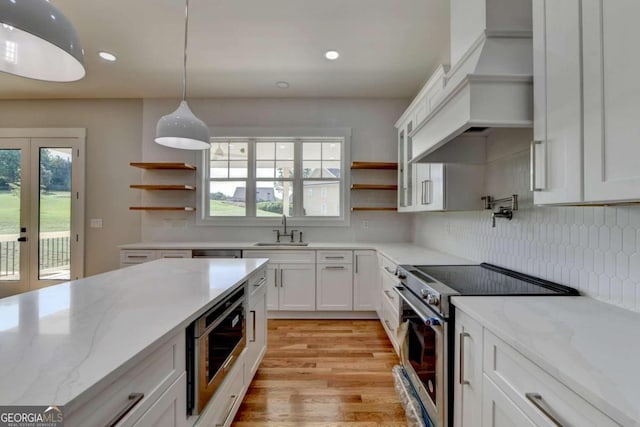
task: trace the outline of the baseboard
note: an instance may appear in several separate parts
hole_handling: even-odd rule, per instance
[[[356,312],[350,311],[291,311],[268,311],[267,317],[270,319],[343,319],[347,320],[354,319],[379,319],[376,311],[360,311]]]

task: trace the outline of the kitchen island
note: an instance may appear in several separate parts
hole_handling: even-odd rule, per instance
[[[244,284],[251,275],[266,264],[266,259],[217,260],[213,259],[163,259],[70,282],[0,300],[0,405],[65,405],[65,416],[79,410],[124,374],[129,375],[132,367],[148,358],[155,357],[158,349],[172,339],[184,350],[184,329],[216,302]],[[184,364],[184,353],[177,350],[171,357]]]

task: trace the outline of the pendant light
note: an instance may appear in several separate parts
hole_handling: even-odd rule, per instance
[[[188,20],[189,0],[186,0],[185,17],[184,51],[183,72],[183,87],[182,100],[177,108],[173,113],[164,116],[159,120],[157,125],[155,142],[161,145],[178,149],[195,150],[202,150],[210,148],[209,130],[206,124],[195,116],[190,109],[186,100],[187,71],[186,73],[187,55],[188,29]]]
[[[222,151],[219,141],[218,144],[218,145],[215,151],[214,152],[214,156],[217,158],[223,157],[224,155],[223,149]]]
[[[82,79],[85,75],[83,60],[83,50],[77,33],[69,19],[47,0],[0,0],[0,71],[33,79],[58,82],[68,82]]]

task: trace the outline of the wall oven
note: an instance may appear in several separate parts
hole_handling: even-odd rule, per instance
[[[218,303],[190,325],[187,329],[187,415],[199,415],[216,391],[246,345],[246,326],[245,322],[246,298],[246,283]]]

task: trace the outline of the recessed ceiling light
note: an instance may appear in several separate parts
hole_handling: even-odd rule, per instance
[[[284,89],[291,87],[290,86],[290,84],[288,82],[284,81],[279,81],[274,84],[279,88]]]
[[[340,55],[339,52],[338,52],[334,50],[330,50],[326,52],[325,53],[325,58],[332,61],[338,59]]]
[[[110,62],[114,62],[118,59],[117,58],[114,54],[104,51],[97,52],[99,53],[97,54],[103,59]]]

